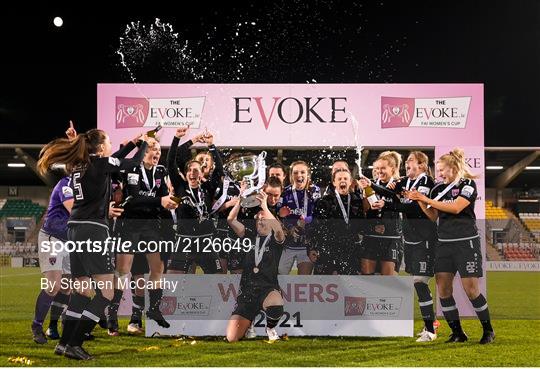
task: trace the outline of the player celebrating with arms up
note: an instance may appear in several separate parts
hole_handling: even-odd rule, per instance
[[[214,195],[223,173],[223,166],[217,149],[213,144],[213,136],[209,133],[196,139],[208,145],[210,153],[213,157],[216,168],[212,172],[210,179],[202,182],[203,174],[201,162],[194,160],[188,160],[185,166],[185,173],[181,175],[178,167],[176,155],[180,139],[186,134],[188,127],[182,127],[177,129],[167,156],[167,165],[175,196],[180,197],[180,204],[176,211],[178,221],[177,236],[179,240],[180,247],[171,254],[168,270],[168,274],[187,274],[194,261],[208,274],[223,273],[217,252],[203,252],[203,242],[210,240],[216,231],[213,221],[210,217]],[[180,157],[180,162],[184,161],[185,157]]]
[[[168,193],[166,181],[167,171],[159,162],[161,155],[161,146],[154,138],[149,138],[147,142],[148,146],[142,164],[124,173],[124,198],[133,198],[124,207],[124,212],[119,220],[121,236],[132,242],[132,249],[125,252],[118,252],[116,260],[116,270],[119,282],[125,279],[132,270],[136,253],[142,253],[146,258],[149,268],[149,280],[153,282],[153,286],[160,286],[164,267],[158,250],[138,250],[141,240],[145,245],[160,238],[160,216],[162,209],[176,209],[177,205]],[[163,290],[157,287],[148,290],[150,301],[149,309],[146,313],[147,317],[156,321],[160,326],[168,328],[169,324],[163,317],[159,309]],[[112,302],[108,310],[108,325],[109,335],[118,335],[118,321],[117,314],[123,293],[122,289],[116,288]],[[144,306],[144,297],[134,295],[133,299],[137,306]]]
[[[283,313],[283,302],[278,281],[278,264],[282,249],[281,245],[286,239],[281,225],[270,211],[267,204],[267,194],[262,190],[256,197],[261,203],[261,210],[256,214],[254,227],[247,227],[236,219],[240,210],[240,203],[239,199],[229,214],[228,223],[238,237],[250,239],[251,249],[245,256],[240,284],[240,288],[235,309],[231,316],[227,329],[227,341],[232,342],[237,341],[243,337],[260,310],[264,310],[267,320],[266,330],[270,341],[278,340],[279,336],[275,329]]]
[[[121,150],[113,154],[111,142],[106,132],[98,129],[93,129],[71,140],[58,139],[51,142],[42,149],[38,163],[38,169],[44,174],[54,163],[63,163],[71,174],[72,185],[75,199],[68,224],[68,240],[84,242],[91,241],[103,245],[109,236],[108,218],[109,214],[109,202],[111,198],[111,175],[140,165],[147,146],[146,142],[142,142],[139,150],[132,159],[123,159],[125,150]],[[93,358],[82,347],[83,339],[104,315],[105,308],[112,300],[114,291],[111,287],[114,279],[114,268],[112,262],[112,252],[95,252],[91,249],[84,248],[79,252],[70,252],[71,273],[74,279],[89,286],[91,278],[105,287],[95,290],[95,296],[91,299],[91,290],[81,288],[73,293],[66,311],[66,319],[61,339],[55,350],[56,354],[79,360],[89,360]],[[147,136],[142,136],[142,141],[146,140]]]
[[[480,244],[480,238],[475,222],[474,204],[478,194],[474,176],[469,172],[462,149],[455,149],[439,158],[439,163],[443,182],[434,187],[429,198],[415,189],[405,194],[409,199],[417,201],[422,209],[431,220],[438,221],[438,244],[436,250],[435,266],[436,280],[443,313],[452,330],[452,334],[447,342],[465,342],[468,338],[461,326],[458,310],[453,295],[453,281],[455,274],[459,271],[463,287],[483,327],[483,335],[479,343],[484,344],[494,342],[495,336],[490,320],[490,316],[486,299],[479,291],[479,277],[483,276],[482,263],[482,254]]]

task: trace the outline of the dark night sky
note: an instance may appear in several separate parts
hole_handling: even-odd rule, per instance
[[[109,8],[97,9],[97,5],[77,5],[78,10],[48,4],[18,12],[2,12],[0,26],[1,48],[0,119],[3,143],[44,143],[62,134],[69,119],[75,120],[80,131],[96,126],[96,82],[132,82],[116,53],[127,23],[133,21],[149,26],[157,17],[173,26],[178,35],[178,46],[187,41],[186,57],[178,58],[178,48],[161,38],[147,45],[144,51],[126,46],[125,50],[138,82],[297,83],[421,83],[472,82],[485,84],[485,104],[486,146],[539,146],[540,122],[535,110],[540,104],[540,1],[525,1],[417,1],[367,1],[363,3],[320,1],[309,2],[293,1],[259,2],[255,5],[223,5],[213,8],[205,2],[195,2],[195,8],[186,8],[188,2],[162,3],[153,11],[144,7],[152,16],[128,15],[135,7],[131,5],[113,14]],[[52,22],[55,15],[64,18],[64,27],[56,28]]]

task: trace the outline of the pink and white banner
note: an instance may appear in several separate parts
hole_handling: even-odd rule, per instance
[[[280,148],[370,146],[390,147],[409,146],[431,147],[451,144],[484,147],[483,114],[483,84],[225,84],[98,84],[98,128],[108,131],[115,145],[149,127],[160,123],[165,127],[161,141],[166,147],[172,139],[176,126],[191,125],[193,136],[205,128],[214,133],[218,145],[224,147],[276,147]],[[353,121],[358,121],[357,143],[355,139]]]

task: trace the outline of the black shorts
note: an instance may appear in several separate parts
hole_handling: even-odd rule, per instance
[[[435,273],[454,273],[459,272],[461,277],[482,277],[483,275],[481,246],[479,237],[467,240],[446,242],[438,242],[435,252]]]
[[[263,303],[269,293],[273,291],[277,291],[281,293],[279,286],[268,286],[254,289],[242,290],[239,292],[234,310],[231,315],[239,315],[251,321],[253,321],[257,315],[263,308]]]
[[[380,261],[388,261],[393,262],[397,265],[399,265],[401,260],[402,244],[401,238],[386,238],[378,237],[364,236],[361,246],[361,258],[364,259]]]
[[[103,274],[114,274],[113,254],[111,251],[99,252],[87,249],[86,245],[83,245],[82,252],[70,252],[71,273],[73,278]],[[107,227],[86,223],[80,223],[78,224],[69,224],[68,229],[68,239],[71,241],[85,241],[90,240],[94,242],[100,241],[103,247],[105,241],[109,236]]]
[[[435,250],[436,246],[436,241],[421,241],[418,243],[412,243],[404,242],[405,270],[408,274],[415,276],[423,276],[434,277]]]
[[[170,255],[167,267],[168,270],[174,270],[181,271],[188,274],[190,268],[193,263],[201,267],[205,274],[218,274],[223,272],[220,261],[219,255],[216,251],[207,252],[197,251],[193,249],[189,252],[183,252],[182,242],[179,242],[178,250]]]
[[[161,242],[161,236],[159,232],[159,228],[145,228],[133,229],[123,228],[121,233],[122,241],[131,241],[131,249],[127,253],[131,254],[135,254],[139,253],[146,254],[151,253],[160,252],[159,245],[160,240]]]

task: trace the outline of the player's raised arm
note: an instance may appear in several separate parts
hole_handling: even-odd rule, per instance
[[[229,225],[238,237],[243,237],[245,234],[245,227],[242,223],[238,221],[237,217],[240,210],[240,198],[236,196],[236,203],[231,210],[227,218],[227,221]]]

